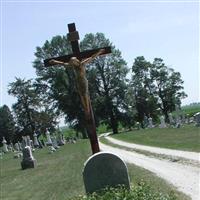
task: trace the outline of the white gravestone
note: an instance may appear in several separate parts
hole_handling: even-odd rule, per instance
[[[140,123],[138,122],[136,122],[136,126],[137,130],[140,130]]]
[[[62,133],[58,128],[58,145],[61,146],[65,144],[64,138]]]
[[[123,160],[121,158],[114,154],[106,152],[100,152],[93,155],[85,162],[83,172],[83,177],[86,193],[92,194],[91,193],[99,191],[108,187],[116,187],[122,184],[125,188],[130,189],[130,185],[127,167]]]
[[[169,118],[169,122],[172,127],[174,124],[174,120],[172,114],[173,113],[170,113],[168,114]]]
[[[33,137],[33,141],[34,139],[33,144],[35,148],[39,147],[39,142],[38,141],[36,132],[34,132]]]
[[[148,119],[148,128],[153,128],[154,127],[152,118],[150,116]]]
[[[14,146],[15,151],[19,152],[20,150],[19,144],[17,143],[15,143]]]
[[[160,116],[160,123],[159,127],[162,128],[166,128],[165,118],[162,114],[162,116]]]
[[[3,136],[3,142],[2,140],[3,147],[3,151],[4,153],[8,152],[7,142]]]
[[[22,140],[21,147],[22,145],[22,150],[28,145],[27,142],[27,137],[26,136],[22,136]]]
[[[30,146],[31,148],[31,140],[29,135],[26,136],[27,146]]]
[[[46,129],[46,134],[47,140],[46,145],[48,146],[52,146],[52,141],[50,136],[50,132],[47,130]]]

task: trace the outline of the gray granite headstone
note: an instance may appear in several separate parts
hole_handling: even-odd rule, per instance
[[[23,150],[22,152],[23,154],[23,159],[21,163],[21,165],[22,169],[33,168],[35,168],[36,164],[36,160],[34,158],[32,154],[31,148],[30,146],[26,146]]]
[[[99,152],[101,153],[97,153],[92,156],[85,162],[83,172],[83,178],[86,191],[86,193],[91,193],[99,191],[106,188],[107,187],[116,187],[120,185],[122,185],[128,189],[130,189],[130,185],[127,167],[123,160],[121,158],[114,154],[105,152]]]

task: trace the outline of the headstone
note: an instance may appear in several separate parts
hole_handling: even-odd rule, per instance
[[[20,151],[20,148],[18,143],[15,143],[14,146],[14,150],[18,152]]]
[[[176,128],[180,128],[181,126],[181,121],[180,117],[181,113],[180,106],[179,105],[175,105],[175,109],[176,113],[175,118],[176,125],[175,126]]]
[[[182,113],[181,123],[184,124],[186,123],[186,118],[185,113]]]
[[[194,123],[194,117],[190,117],[189,119],[189,123]]]
[[[35,148],[38,148],[39,146],[39,142],[38,141],[36,132],[34,132],[33,137],[33,144]]]
[[[60,148],[57,143],[57,140],[54,134],[51,138],[52,144],[55,149],[59,149]]]
[[[32,147],[31,142],[31,140],[29,135],[26,136],[27,146],[28,146]]]
[[[18,140],[19,150],[22,151],[23,150],[22,145]]]
[[[186,124],[189,124],[189,114],[186,114]]]
[[[46,145],[48,146],[52,146],[52,141],[50,136],[50,132],[47,130],[46,129],[46,134],[47,140]]]
[[[173,113],[170,113],[168,114],[169,118],[169,122],[170,126],[174,126],[175,122],[174,124],[174,120],[172,114]]]
[[[140,123],[138,122],[136,122],[136,126],[137,130],[140,130]]]
[[[26,136],[22,136],[22,140],[21,147],[22,145],[22,150],[28,145],[27,142],[27,137]]]
[[[144,122],[143,120],[144,125],[144,128],[148,127],[148,118],[145,114],[144,116]]]
[[[31,148],[30,146],[26,146],[23,150],[22,152],[23,154],[23,159],[21,163],[21,166],[23,170],[29,168],[35,168],[36,166],[36,161],[33,156],[32,153]]]
[[[56,151],[56,150],[53,146],[49,146],[49,151],[50,149],[49,153],[57,152]]]
[[[148,128],[153,128],[154,127],[152,118],[150,116],[148,119]]]
[[[166,128],[165,118],[162,114],[162,116],[160,116],[160,123],[159,127],[162,128]]]
[[[11,142],[8,146],[7,144],[8,151],[10,151],[10,152],[14,150],[13,148],[13,144]]]
[[[7,141],[6,142],[5,137],[3,137],[3,142],[2,140],[3,148],[3,152],[6,153],[8,152]]]
[[[199,112],[195,114],[194,117],[195,121],[195,125],[198,127],[200,127],[200,112]]]
[[[176,115],[176,128],[180,128],[181,124],[181,120],[179,115]]]
[[[127,167],[123,160],[121,158],[114,154],[105,152],[100,152],[98,153],[97,153],[92,156],[85,162],[83,172],[83,178],[86,191],[86,193],[92,193],[104,189],[108,187],[116,187],[122,184],[125,188],[130,189],[130,185]]]
[[[24,155],[20,152],[18,152],[14,154],[13,158],[20,158]]]
[[[58,145],[61,146],[65,144],[64,138],[62,133],[58,128]]]

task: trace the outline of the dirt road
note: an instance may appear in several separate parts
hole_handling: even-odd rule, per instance
[[[198,162],[200,162],[200,153],[195,152],[191,152],[185,151],[175,150],[164,148],[153,147],[142,145],[131,143],[126,142],[107,136],[106,139],[115,144],[116,144],[127,147],[140,150],[144,150],[152,153],[161,154],[169,156],[178,157],[191,160]]]
[[[184,193],[192,198],[192,200],[199,200],[200,178],[200,169],[196,167],[187,165],[185,165],[178,163],[171,162],[168,160],[162,160],[155,158],[149,157],[138,153],[127,151],[122,149],[116,148],[100,143],[100,147],[102,151],[108,151],[116,154],[122,158],[125,162],[132,163],[136,165],[146,169],[154,173],[158,176],[165,179],[167,181],[173,185],[180,191]]]

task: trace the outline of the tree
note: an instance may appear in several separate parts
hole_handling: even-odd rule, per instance
[[[0,107],[0,138],[1,142],[4,136],[6,140],[9,144],[10,143],[12,142],[15,130],[15,124],[12,113],[11,112],[8,106],[6,105],[2,105],[4,106]]]
[[[89,49],[93,49],[99,47],[111,46],[112,50],[112,54],[102,57],[96,59],[91,63],[87,66],[89,85],[90,92],[93,105],[95,111],[95,115],[98,120],[96,121],[102,120],[109,125],[112,129],[114,134],[118,132],[118,125],[119,121],[124,121],[125,106],[125,102],[126,92],[128,88],[127,86],[127,82],[126,78],[128,71],[126,64],[121,55],[121,52],[117,49],[115,47],[108,39],[106,39],[103,33],[92,34],[86,34],[81,44],[81,49],[85,50]]]
[[[181,100],[187,96],[183,90],[183,80],[181,79],[181,75],[179,72],[175,72],[175,70],[166,66],[165,65],[162,59],[158,58],[155,58],[152,65],[151,70],[150,69],[151,78],[153,81],[154,90],[154,94],[158,99],[158,105],[164,115],[165,115],[166,119],[168,119],[168,113],[174,111],[176,105],[181,105]]]
[[[132,67],[132,76],[131,85],[133,88],[133,92],[136,104],[137,115],[137,119],[141,122],[143,121],[145,115],[148,116],[155,118],[157,114],[156,111],[158,107],[157,106],[157,100],[154,95],[154,88],[152,79],[150,75],[151,63],[145,60],[146,59],[142,56],[135,58],[135,60]]]
[[[35,54],[36,58],[33,63],[33,66],[36,70],[37,77],[36,81],[39,90],[43,91],[43,98],[50,101],[49,105],[53,110],[57,110],[57,112],[62,112],[65,116],[65,121],[75,128],[77,131],[81,131],[83,138],[87,137],[84,125],[85,121],[84,118],[84,114],[82,109],[80,100],[76,89],[75,76],[73,70],[67,69],[63,67],[52,67],[46,68],[43,63],[44,59],[51,57],[59,56],[71,53],[71,47],[65,36],[55,36],[50,41],[46,41],[42,47],[37,47]]]
[[[81,50],[92,49],[99,47],[104,47],[110,45],[112,45],[112,55],[95,59],[95,61],[86,66],[86,69],[89,82],[89,89],[92,103],[94,110],[95,118],[98,126],[99,121],[103,120],[109,124],[112,128],[114,133],[117,133],[118,122],[122,113],[123,107],[123,100],[125,97],[125,93],[127,86],[125,79],[128,70],[125,61],[122,59],[120,51],[115,49],[115,48],[110,42],[102,33],[97,33],[96,35],[88,33],[80,44]],[[45,95],[54,102],[55,108],[62,111],[65,115],[65,119],[78,130],[82,131],[84,137],[86,137],[85,132],[85,125],[84,115],[79,97],[76,89],[76,85],[73,70],[63,68],[54,67],[44,68],[43,60],[49,57],[55,57],[71,53],[71,47],[64,36],[56,36],[50,41],[46,41],[43,47],[36,47],[34,66],[36,69],[38,84],[47,89]]]
[[[183,90],[183,82],[181,78],[181,74],[179,72],[175,72],[173,68],[168,68],[164,63],[162,59],[158,58],[154,59],[153,63],[146,61],[144,57],[142,56],[136,58],[133,65],[132,70],[133,74],[131,83],[134,89],[134,93],[136,101],[136,108],[138,112],[138,117],[141,122],[143,119],[144,115],[150,115],[155,118],[159,114],[158,112],[159,108],[168,120],[168,113],[175,110],[175,105],[178,104],[180,105],[182,99],[186,97],[186,95]]]
[[[52,110],[48,108],[48,102],[44,101],[46,100],[41,97],[43,97],[40,92],[42,92],[37,89],[37,84],[34,84],[32,80],[26,80],[18,78],[16,78],[16,81],[9,84],[9,88],[8,93],[13,96],[17,98],[17,102],[12,105],[15,116],[16,121],[18,128],[18,134],[24,135],[28,135],[33,136],[34,132],[34,131],[39,130],[40,132],[45,130],[45,128],[49,128],[54,129],[54,128],[56,124],[56,118],[57,114]]]

